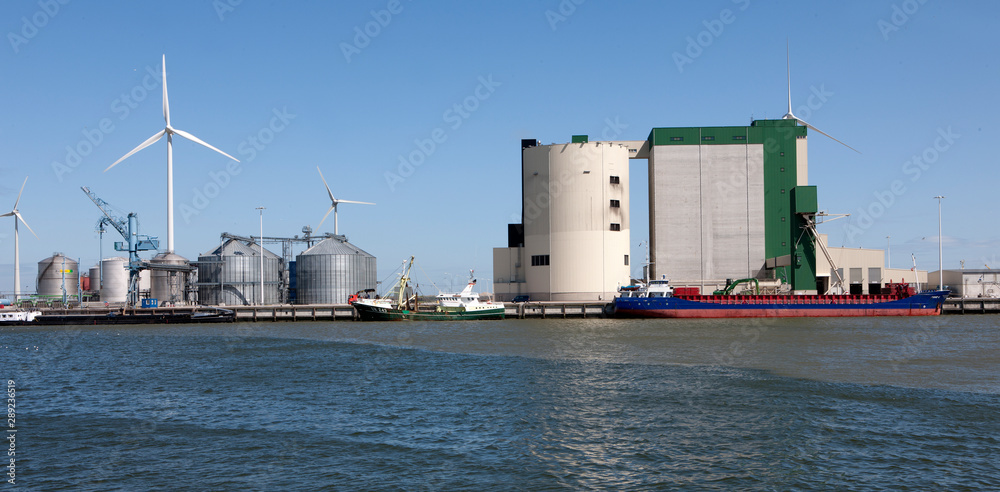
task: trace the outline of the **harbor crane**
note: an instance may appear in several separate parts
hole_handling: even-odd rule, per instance
[[[129,255],[129,261],[127,266],[129,271],[129,281],[127,302],[129,306],[134,306],[138,300],[138,284],[140,271],[148,267],[148,264],[140,259],[139,252],[157,250],[159,246],[158,238],[145,235],[138,235],[139,227],[137,215],[132,211],[126,217],[122,217],[112,212],[110,205],[99,197],[87,187],[83,186],[82,190],[104,214],[99,222],[101,226],[108,224],[115,228],[125,240],[124,242],[114,242],[115,251],[127,251]]]

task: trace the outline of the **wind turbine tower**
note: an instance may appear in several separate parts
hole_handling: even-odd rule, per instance
[[[165,55],[163,55],[162,79],[163,93],[163,114],[166,124],[165,128],[158,132],[109,166],[105,171],[106,172],[132,155],[160,140],[163,136],[167,136],[167,253],[174,253],[173,175],[172,148],[172,136],[175,134],[213,150],[237,162],[239,160],[207,143],[187,132],[171,127],[168,99],[165,63]]]
[[[33,231],[21,215],[18,209],[19,202],[28,178],[26,177],[14,205],[12,211],[2,215],[0,217],[6,217],[11,216],[15,217],[14,222],[14,302],[16,303],[20,294],[19,251],[19,244],[18,221],[22,222],[35,237],[38,238],[37,234]]]

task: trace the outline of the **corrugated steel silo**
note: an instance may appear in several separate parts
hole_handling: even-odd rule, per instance
[[[100,271],[101,267],[100,262],[98,264],[93,266],[89,268],[90,287],[90,291],[96,293],[100,293],[101,283],[101,275]]]
[[[323,304],[346,303],[351,295],[360,290],[377,288],[376,258],[347,241],[345,236],[331,236],[296,256],[296,286],[297,304]]]
[[[54,296],[63,294],[63,285],[65,285],[66,294],[76,296],[78,292],[78,283],[79,277],[78,262],[59,253],[54,253],[54,255],[39,262],[38,267],[38,275],[36,282],[38,295]]]
[[[102,260],[101,264],[103,279],[103,285],[100,294],[100,298],[102,302],[126,302],[127,300],[129,277],[129,273],[127,269],[128,259],[120,257],[113,257]]]
[[[215,249],[200,255],[197,262],[199,279],[198,284],[199,299],[201,303],[213,305],[243,305],[276,304],[280,302],[282,263],[281,257],[255,243],[248,244],[235,239],[230,239]],[[263,251],[264,281],[263,303],[261,301],[261,251]]]
[[[185,257],[172,253],[166,252],[159,254],[150,260],[150,298],[158,299],[160,305],[181,304],[186,302],[185,294],[187,283],[188,272],[183,269],[189,266],[189,262]],[[159,269],[156,266],[176,266],[182,268],[177,270]]]

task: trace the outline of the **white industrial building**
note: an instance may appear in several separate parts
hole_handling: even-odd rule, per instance
[[[1000,270],[986,269],[963,269],[959,270],[944,270],[943,281],[945,289],[951,290],[951,295],[967,298],[1000,298]],[[940,270],[927,274],[928,279],[935,289],[940,280]]]
[[[508,248],[494,248],[494,291],[499,300],[511,300],[515,295],[527,294],[534,300],[609,300],[616,294],[618,288],[630,282],[630,243],[628,163],[630,155],[628,144],[616,142],[591,142],[579,138],[573,143],[541,145],[534,141],[522,141],[522,223],[509,226]]]
[[[837,284],[838,273],[843,285],[842,294],[885,294],[884,288],[886,283],[908,283],[916,289],[922,290],[926,288],[929,276],[926,270],[901,269],[885,268],[885,251],[880,249],[826,247],[827,251],[837,268],[835,272],[824,254],[817,254],[817,282],[826,289]],[[827,245],[827,235],[821,233],[820,240],[823,244]],[[936,277],[931,277],[931,282],[936,282]]]

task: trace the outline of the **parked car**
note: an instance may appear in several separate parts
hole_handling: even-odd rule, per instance
[[[518,295],[514,297],[512,302],[517,303],[521,303],[528,302],[531,298],[527,295]]]

